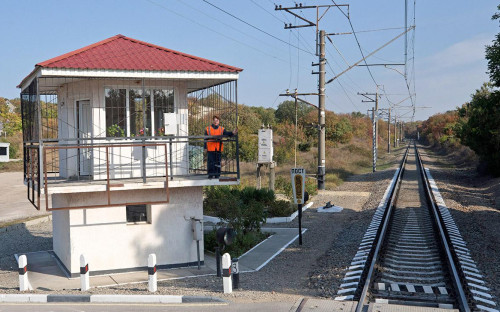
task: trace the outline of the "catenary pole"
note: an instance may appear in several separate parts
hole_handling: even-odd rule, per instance
[[[373,172],[376,172],[376,163],[377,157],[376,138],[376,120],[375,109],[372,109],[372,154]]]
[[[375,147],[378,151],[378,136],[379,130],[378,132],[379,126],[379,121],[378,114],[379,116],[378,101],[378,84],[375,96],[375,135]]]
[[[391,149],[390,135],[391,121],[391,110],[389,107],[388,112],[388,130],[387,147],[387,153],[389,153],[390,155]]]
[[[325,188],[325,152],[325,66],[326,62],[325,55],[325,31],[321,29],[319,33],[320,37],[320,42],[319,46],[320,50],[319,61],[319,82],[318,86],[319,100],[318,121],[319,125],[318,138],[318,170],[317,174],[318,176],[317,185],[319,190],[324,190]]]

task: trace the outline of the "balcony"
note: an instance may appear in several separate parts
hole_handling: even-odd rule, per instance
[[[103,192],[107,192],[107,203],[95,205],[72,207],[73,208],[96,208],[117,205],[121,203],[112,200],[112,192],[119,191],[150,189],[165,189],[165,198],[161,201],[148,202],[148,204],[168,203],[168,188],[182,187],[237,184],[239,179],[237,137],[193,136],[172,136],[161,139],[142,137],[134,140],[129,138],[108,140],[82,140],[77,144],[66,142],[46,142],[43,147],[31,146],[26,148],[26,179],[29,191],[28,195],[32,203],[39,208],[41,202],[35,197],[35,192],[44,195],[46,209],[52,211],[50,194]],[[207,139],[220,141],[224,146],[220,162],[220,177],[216,179],[208,179],[206,152],[204,152],[204,145]],[[38,157],[41,149],[42,157]]]

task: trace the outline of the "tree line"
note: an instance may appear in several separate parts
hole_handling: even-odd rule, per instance
[[[427,142],[436,145],[454,146],[463,145],[467,146],[479,156],[483,168],[496,176],[500,176],[500,89],[500,36],[498,32],[491,44],[485,47],[485,57],[488,63],[487,70],[490,81],[485,83],[471,95],[471,100],[454,110],[432,116],[417,127]],[[500,20],[500,11],[491,16],[493,20]],[[500,4],[496,9],[500,10]]]

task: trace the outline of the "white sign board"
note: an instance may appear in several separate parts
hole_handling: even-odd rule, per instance
[[[297,204],[304,204],[305,182],[305,169],[303,168],[295,168],[291,169],[291,176],[293,193],[294,203]]]
[[[164,125],[165,129],[164,134],[167,135],[177,135],[177,117],[175,113],[164,113]]]
[[[260,129],[258,133],[258,162],[259,164],[264,163],[272,163],[273,159],[273,133],[272,129]]]

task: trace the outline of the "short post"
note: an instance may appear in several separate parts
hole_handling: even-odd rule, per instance
[[[216,248],[215,246],[216,256],[216,271],[217,277],[221,277],[222,276],[221,269],[221,259],[220,248],[218,245]]]
[[[234,289],[238,289],[239,287],[239,265],[238,263],[239,259],[237,258],[233,258],[232,261],[232,277],[233,287]]]
[[[222,273],[223,279],[223,285],[224,293],[232,293],[232,288],[231,267],[231,258],[229,254],[225,253],[222,257],[222,261],[223,275]]]
[[[22,291],[28,291],[29,289],[28,275],[27,268],[27,259],[26,255],[21,255],[19,258],[18,266],[19,270],[19,290]]]
[[[298,204],[298,216],[299,234],[299,245],[302,245],[302,206],[303,206],[302,204]]]
[[[275,190],[275,167],[276,163],[274,161],[270,163],[270,172],[269,185],[269,189],[273,191]]]
[[[148,291],[151,292],[156,292],[157,290],[157,276],[156,255],[154,254],[149,254],[148,259]]]
[[[257,189],[261,189],[261,184],[262,178],[261,174],[262,164],[257,164],[257,183],[256,187]]]
[[[83,253],[80,257],[80,269],[81,287],[81,291],[86,291],[90,289],[89,274],[89,270],[88,263]]]

